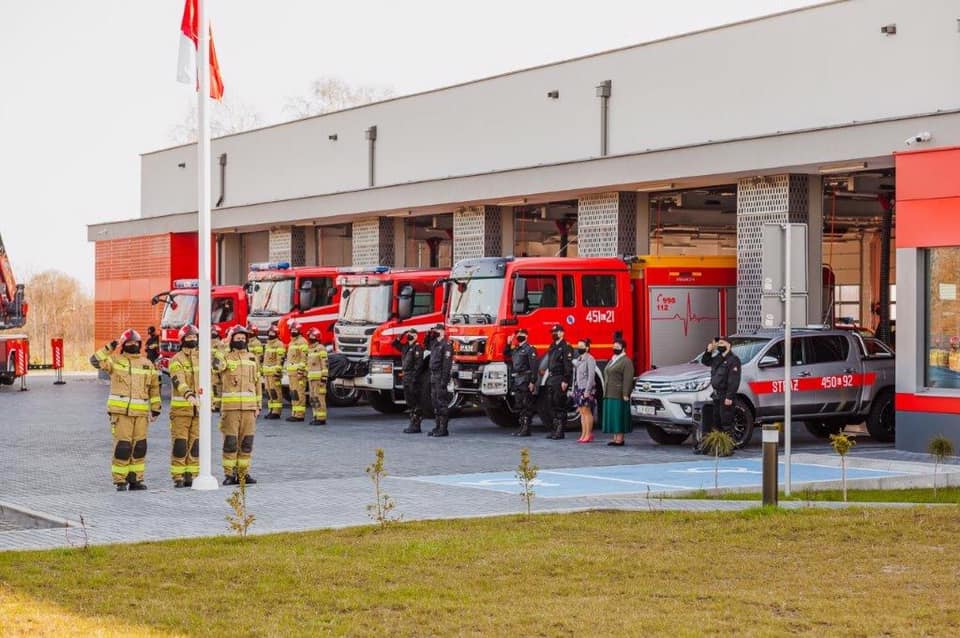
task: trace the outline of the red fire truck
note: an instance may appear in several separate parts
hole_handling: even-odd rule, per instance
[[[429,329],[442,321],[443,288],[440,284],[449,274],[448,270],[435,269],[415,270],[395,269],[381,266],[372,268],[342,268],[336,284],[341,290],[338,321],[334,325],[335,350],[352,361],[366,363],[367,370],[364,376],[336,380],[335,385],[355,388],[365,393],[372,407],[381,413],[396,413],[404,409],[400,362],[401,354],[393,344],[394,339],[411,328],[418,332],[422,343]],[[424,392],[429,392],[428,384],[423,383]],[[433,411],[425,407],[428,417]]]
[[[1,238],[0,239],[0,330],[21,328],[25,325],[28,305],[24,299],[24,286],[16,282],[11,265]],[[25,334],[1,334],[0,339],[0,384],[12,385],[17,377],[26,375],[29,358],[29,341]]]
[[[455,352],[454,381],[457,395],[477,398],[490,419],[502,427],[515,427],[517,417],[508,392],[509,370],[504,351],[508,341],[521,326],[529,331],[529,342],[542,360],[549,347],[551,326],[564,324],[567,341],[574,345],[579,338],[589,338],[600,371],[611,357],[614,333],[620,332],[626,340],[638,374],[653,367],[688,361],[713,337],[735,329],[736,261],[731,257],[542,258],[503,258],[466,259],[456,264],[450,274],[446,321]],[[545,424],[550,421],[545,392],[539,394],[538,410]],[[579,420],[572,408],[569,417],[571,426]],[[597,387],[603,389],[602,376],[598,371]]]
[[[151,304],[165,303],[160,325],[160,357],[157,362],[158,368],[165,373],[170,359],[180,348],[178,333],[183,326],[191,323],[195,325],[199,324],[198,307],[198,296],[199,282],[195,279],[182,279],[173,281],[173,289],[156,295],[151,300]],[[248,308],[247,298],[243,286],[214,286],[211,290],[211,321],[224,335],[228,329],[238,324],[247,324]]]

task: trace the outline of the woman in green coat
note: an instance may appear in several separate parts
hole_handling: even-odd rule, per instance
[[[611,446],[624,446],[624,433],[632,431],[632,427],[629,403],[630,394],[633,388],[634,378],[634,367],[632,362],[626,354],[626,344],[619,334],[614,337],[613,350],[614,354],[604,369],[604,394],[602,416],[602,431],[613,435],[613,440],[607,444]]]

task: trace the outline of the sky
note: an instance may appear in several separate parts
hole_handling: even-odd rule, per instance
[[[87,242],[86,224],[139,217],[140,154],[172,145],[172,132],[195,100],[191,87],[175,82],[182,0],[0,0],[0,219],[0,232],[20,281],[50,268],[76,276],[92,294],[94,278],[93,244]],[[387,85],[401,95],[812,4],[818,0],[672,0],[668,2],[613,0],[488,0],[470,3],[433,0],[353,0],[346,2],[311,0],[207,0],[227,94],[254,107],[268,124],[282,120],[285,99],[306,92],[312,79],[332,75],[353,84]]]

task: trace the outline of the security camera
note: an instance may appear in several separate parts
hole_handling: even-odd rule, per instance
[[[908,146],[912,146],[917,144],[930,141],[932,137],[931,133],[927,131],[916,134],[910,137],[905,140],[905,144]]]

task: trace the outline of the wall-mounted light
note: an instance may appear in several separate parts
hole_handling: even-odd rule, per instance
[[[365,138],[369,141],[375,141],[377,138],[377,127],[374,125],[365,130]]]
[[[181,162],[179,163],[178,164],[178,168],[184,169],[186,167],[186,163],[185,162]]]
[[[863,170],[868,166],[866,162],[858,162],[852,163],[819,167],[819,174],[831,174],[844,173]]]
[[[333,141],[337,141],[338,139],[338,134],[335,133],[335,134],[328,135],[328,140]]]
[[[652,184],[647,186],[643,186],[636,189],[637,192],[645,192],[664,191],[671,190],[675,187],[675,183],[660,183],[658,184]]]
[[[547,92],[547,97],[553,99],[558,99],[559,97],[559,91],[557,90],[552,90]]]
[[[611,96],[612,85],[612,81],[607,80],[596,86],[596,97],[607,98]]]
[[[881,27],[881,33],[887,35],[895,35],[897,32],[897,28],[896,24],[888,24]]]

